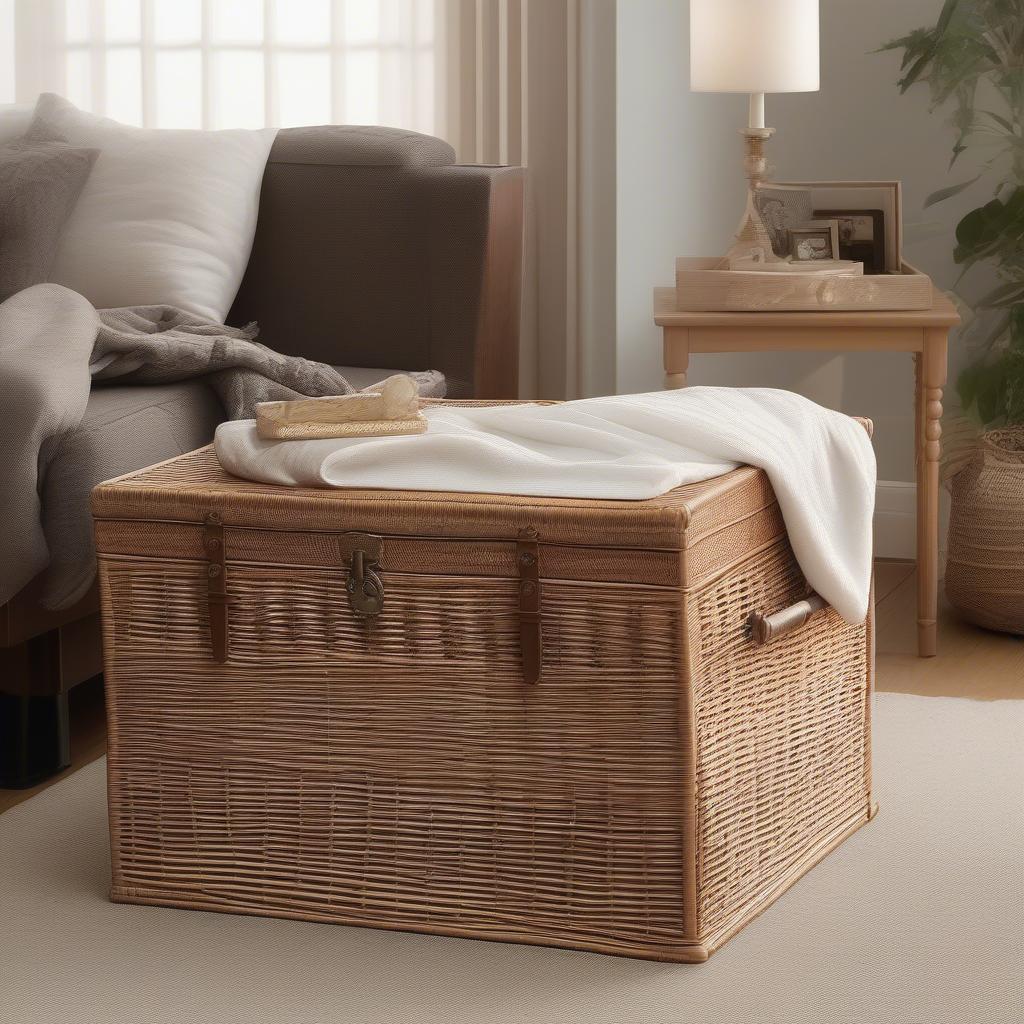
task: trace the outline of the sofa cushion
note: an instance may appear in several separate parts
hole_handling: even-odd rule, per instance
[[[52,608],[66,607],[84,595],[96,574],[89,495],[96,484],[199,448],[211,441],[217,424],[224,418],[221,406],[209,386],[202,379],[154,386],[106,386],[93,388],[82,424],[55,451],[44,453],[49,460],[42,492],[43,524],[52,559],[44,578],[44,601]]]
[[[37,142],[15,141],[0,145],[0,302],[19,291],[48,280],[62,230],[76,203],[98,154],[96,149],[76,148],[60,142]]]
[[[99,483],[210,444],[217,425],[224,419],[223,411],[211,388],[201,379],[163,385],[94,386],[82,424],[55,449],[42,455],[47,465],[42,493],[43,524],[52,559],[43,579],[32,586],[50,609],[64,609],[85,595],[95,575],[93,531],[89,500],[91,490]],[[339,370],[357,389],[377,383],[400,370],[339,366]],[[437,373],[421,391],[422,397],[444,397],[444,377]]]
[[[28,135],[36,140],[62,138],[72,145],[100,149],[100,154],[60,239],[51,279],[82,294],[98,308],[166,303],[216,321],[224,321],[247,265],[256,225],[261,182],[275,131],[234,129],[222,131],[135,128],[79,110],[58,96],[44,93],[38,100]]]
[[[291,128],[279,131],[269,157],[270,164],[288,163],[310,165],[385,167],[435,167],[452,165],[455,161],[455,152],[451,145],[440,139],[411,131],[379,126],[362,126],[335,125]]]

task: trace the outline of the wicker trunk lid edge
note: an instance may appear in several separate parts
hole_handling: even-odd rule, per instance
[[[100,550],[117,550],[113,523],[137,521],[201,525],[211,513],[219,515],[226,526],[239,529],[330,533],[363,532],[389,537],[505,543],[516,542],[523,530],[536,530],[540,544],[677,553],[745,523],[771,535],[782,525],[774,495],[765,473],[746,466],[719,477],[677,488],[655,498],[637,501],[554,498],[513,495],[343,489],[284,488],[235,478],[222,470],[210,446],[98,485],[92,493],[92,512],[97,525]]]

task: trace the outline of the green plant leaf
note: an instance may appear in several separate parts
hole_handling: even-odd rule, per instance
[[[957,246],[954,252],[954,262],[967,266],[1001,252],[1011,266],[1021,249],[1024,238],[1024,187],[1017,187],[1009,195],[1005,201],[997,197],[965,215],[958,224],[956,230]]]
[[[960,374],[957,381],[957,389],[961,405],[964,410],[968,410],[974,403],[977,396],[978,384],[981,374],[982,366],[978,363],[967,366]]]
[[[1003,283],[979,299],[974,305],[978,308],[996,308],[1010,306],[1024,300],[1024,282],[1018,281],[1012,281]]]
[[[935,46],[929,46],[925,50],[916,60],[910,69],[898,84],[902,93],[906,93],[911,86],[921,77],[927,66],[931,61],[935,53]]]
[[[1024,354],[1024,303],[1019,303],[1010,310],[1009,324],[1010,340],[1010,348],[1016,352]]]
[[[993,322],[980,338],[972,338],[971,344],[973,349],[981,353],[983,358],[1007,333],[1009,326],[1009,313],[1003,313],[995,318]]]
[[[993,121],[1012,135],[1016,135],[1016,130],[1013,124],[1006,118],[999,115],[993,111],[986,111],[981,112],[984,114],[993,120]]]
[[[968,181],[955,185],[946,187],[930,194],[926,199],[923,205],[925,209],[954,196],[962,192],[980,179],[981,173]]]
[[[960,4],[960,0],[947,0],[944,4],[936,25],[936,33],[940,35],[944,34],[948,28],[954,14]]]
[[[978,416],[984,424],[989,424],[1001,418],[1005,410],[1005,397],[1004,376],[1002,364],[1003,360],[983,367],[979,379],[976,397],[976,403]]]

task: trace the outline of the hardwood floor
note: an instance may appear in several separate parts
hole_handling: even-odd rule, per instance
[[[40,792],[105,754],[106,750],[106,732],[102,677],[95,677],[74,688],[69,695],[69,712],[71,723],[71,751],[72,763],[66,770],[38,785],[27,789],[15,790],[0,788],[0,813]]]
[[[978,629],[958,619],[943,602],[940,608],[939,657],[921,660],[916,654],[916,577],[913,562],[877,561],[876,566],[876,686],[878,690],[937,696],[965,697],[982,700],[1024,699],[1024,639]],[[72,726],[72,765],[65,772],[30,790],[0,790],[0,813],[21,802],[103,755],[106,744],[102,687],[97,679],[76,688],[70,695]]]
[[[1024,699],[1024,638],[980,629],[959,619],[940,596],[938,657],[923,659],[916,657],[916,574],[912,563],[878,561],[876,565],[876,688],[880,691],[904,692],[928,696],[964,697],[981,700]]]

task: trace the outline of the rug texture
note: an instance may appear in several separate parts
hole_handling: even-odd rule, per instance
[[[103,762],[98,762],[0,816],[0,1020],[4,1024],[151,1024],[329,1024],[691,1024],[946,1024],[1007,1024],[1024,1016],[1024,740],[1024,701],[987,703],[885,694],[877,698],[874,751],[880,814],[704,965],[667,965],[577,952],[286,921],[110,904]]]

